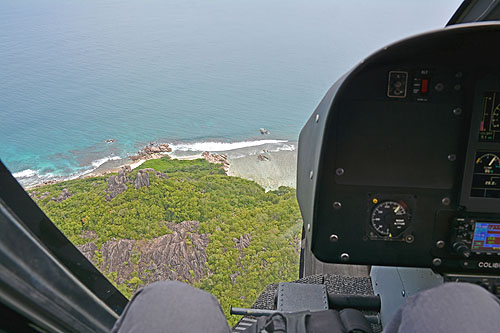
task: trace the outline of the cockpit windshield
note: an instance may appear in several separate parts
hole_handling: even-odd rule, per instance
[[[0,12],[0,158],[41,209],[78,248],[125,296],[130,297],[138,288],[158,280],[180,280],[208,291],[218,297],[231,325],[238,320],[229,315],[229,306],[249,307],[269,284],[298,279],[302,221],[295,193],[298,136],[300,129],[332,83],[370,53],[392,42],[420,32],[443,27],[461,1],[326,1],[322,0],[266,1],[193,0],[101,1],[68,2],[60,0],[40,1],[1,1]]]

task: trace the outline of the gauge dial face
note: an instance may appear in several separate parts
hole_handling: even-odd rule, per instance
[[[500,173],[500,159],[496,154],[490,153],[485,153],[477,158],[476,161],[475,169],[475,173],[490,174],[496,174]]]
[[[471,196],[474,197],[500,198],[500,152],[478,152],[476,156],[473,178],[472,181]]]
[[[377,204],[373,209],[371,217],[371,225],[379,235],[387,237],[396,237],[402,233],[409,225],[409,211],[407,206],[404,202],[388,201]]]

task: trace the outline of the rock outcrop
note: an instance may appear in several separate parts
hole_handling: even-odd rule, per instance
[[[68,189],[64,188],[61,193],[58,197],[52,197],[51,200],[57,203],[59,203],[63,201],[72,196]]]
[[[77,247],[84,256],[91,261],[93,261],[94,260],[95,252],[97,249],[97,245],[93,242],[88,242],[90,243],[85,243],[87,244],[77,246]]]
[[[249,245],[250,247],[251,235],[249,234],[243,234],[245,235],[241,235],[239,239],[235,238],[233,238],[233,241],[235,242],[235,246],[241,253],[243,250],[243,249],[248,247]]]
[[[201,155],[207,162],[215,164],[222,164],[223,166],[224,171],[227,173],[229,169],[229,163],[227,159],[227,155],[223,154],[209,153],[211,152],[205,151]]]
[[[241,235],[239,239],[237,238],[233,238],[234,243],[235,241],[235,245],[234,247],[239,250],[240,254],[240,256],[236,259],[236,263],[240,268],[242,270],[244,269],[242,264],[241,261],[245,254],[243,250],[243,249],[248,247],[249,245],[250,247],[251,235],[249,234],[243,234],[245,235]],[[235,272],[229,275],[232,284],[236,284],[236,278],[241,275],[241,271],[235,271]]]
[[[139,170],[139,172],[147,172],[151,174],[152,173],[158,177],[160,178],[169,179],[169,177],[164,173],[156,170],[152,168],[147,168]]]
[[[161,157],[163,152],[164,153],[170,152],[173,150],[172,149],[168,144],[164,143],[150,143],[144,147],[140,150],[139,150],[137,154],[129,157],[133,160],[158,158]]]
[[[110,176],[108,179],[108,186],[105,192],[107,193],[106,198],[107,202],[111,200],[128,189],[127,185],[128,183],[133,184],[135,189],[137,189],[150,186],[150,179],[151,175],[161,178],[168,179],[169,177],[164,173],[151,168],[147,168],[138,170],[135,176],[135,180],[130,174],[132,171],[129,165],[124,167],[122,167],[116,176]]]
[[[270,160],[269,156],[267,156],[263,154],[258,154],[257,157],[258,160],[261,161],[268,161]]]
[[[29,196],[34,199],[38,200],[42,200],[50,196],[50,192],[47,191],[42,193],[43,192],[37,191],[31,191],[33,192],[29,192]]]
[[[117,284],[124,283],[133,276],[133,272],[137,272],[137,276],[145,283],[150,283],[161,280],[178,280],[192,283],[199,280],[206,275],[207,268],[206,264],[208,259],[206,251],[209,241],[209,234],[196,234],[200,222],[194,221],[186,221],[176,224],[166,222],[172,233],[149,240],[129,240],[125,239],[108,241],[101,246],[102,261],[100,261],[100,270],[107,273],[117,272]],[[89,260],[93,260],[96,246],[91,242],[77,247]]]
[[[109,201],[121,193],[128,189],[126,184],[131,182],[127,175],[131,170],[130,166],[122,167],[116,176],[110,176],[108,179],[108,186],[105,192],[107,193],[106,200]]]
[[[149,187],[150,185],[149,173],[147,171],[143,170],[139,170],[137,174],[136,173],[136,178],[134,182],[134,186],[136,190],[137,189],[144,187]]]

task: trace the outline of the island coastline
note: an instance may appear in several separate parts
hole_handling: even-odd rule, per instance
[[[184,151],[173,151],[168,143],[150,143],[133,155],[117,159],[110,159],[92,170],[77,176],[71,176],[59,179],[53,179],[24,187],[27,191],[41,186],[63,182],[67,180],[104,176],[117,173],[123,168],[136,169],[148,160],[157,159],[167,156],[172,159],[184,160],[205,159],[212,163],[217,162],[225,164],[226,175],[238,177],[254,181],[260,185],[266,190],[274,190],[281,186],[295,187],[297,153],[295,148],[297,143],[292,142],[284,149],[269,149],[267,145],[237,148],[224,151],[206,151],[202,152]],[[155,147],[162,147],[159,152]]]

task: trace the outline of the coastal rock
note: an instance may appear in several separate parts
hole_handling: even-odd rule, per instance
[[[132,155],[128,157],[130,158],[130,159],[135,162],[136,161],[140,160],[141,158],[141,156],[139,155]]]
[[[100,270],[107,273],[117,272],[117,283],[122,283],[131,278],[134,271],[137,275],[144,283],[150,283],[162,280],[175,280],[193,282],[198,281],[207,274],[206,264],[208,259],[206,251],[209,241],[209,234],[196,234],[200,222],[194,221],[185,221],[177,224],[167,223],[172,233],[149,240],[131,240],[125,239],[108,241],[101,246],[102,261],[100,265]],[[91,248],[89,244],[79,247],[81,251],[89,254]]]
[[[257,157],[258,160],[261,161],[269,161],[270,159],[269,157],[263,154],[258,154]]]
[[[149,187],[150,185],[149,173],[148,173],[145,168],[144,170],[139,170],[139,171],[136,176],[136,178],[134,182],[134,186],[136,190],[137,189],[147,186],[145,187]]]
[[[226,175],[229,169],[229,163],[227,159],[227,155],[223,154],[209,153],[211,152],[205,151],[201,155],[207,162],[215,164],[223,164],[223,168],[226,173]]]
[[[129,157],[131,160],[136,161],[142,159],[149,159],[158,158],[162,157],[164,153],[167,153],[172,151],[172,149],[168,144],[164,143],[150,143],[138,151],[136,155],[130,156]]]
[[[56,199],[56,197],[52,197],[51,200],[57,203],[59,203],[63,201],[72,196],[72,194],[67,190],[69,189],[64,188],[61,193]]]
[[[158,143],[158,146],[161,150],[163,152],[171,152],[172,150],[172,149],[168,144],[164,143],[160,143],[159,145]]]
[[[110,176],[108,179],[108,186],[105,192],[107,193],[106,200],[109,201],[121,193],[127,190],[127,183],[131,182],[127,175],[131,170],[130,166],[126,166],[121,168],[117,176]]]

